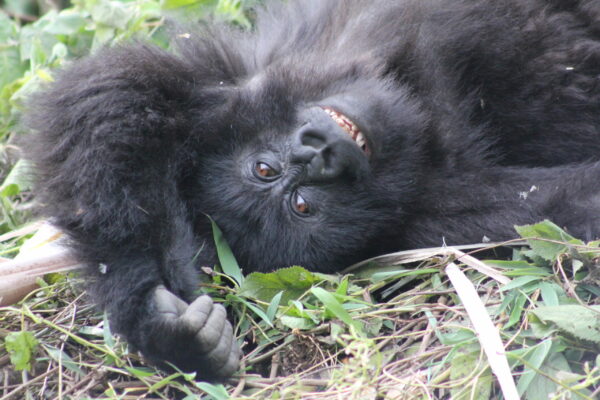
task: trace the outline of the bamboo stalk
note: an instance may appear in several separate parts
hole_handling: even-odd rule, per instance
[[[7,306],[20,300],[33,290],[37,288],[36,279],[50,273],[63,272],[81,268],[82,264],[72,257],[67,249],[59,244],[61,233],[49,225],[45,224],[39,224],[31,227],[23,228],[28,230],[37,229],[37,233],[22,246],[20,254],[14,259],[0,259],[0,306]],[[0,240],[7,240],[13,237],[2,235]]]
[[[0,306],[5,306],[17,302],[37,287],[36,279],[46,274],[51,273],[64,272],[80,268],[83,266],[69,254],[65,248],[63,251],[56,251],[49,255],[34,256],[5,261],[0,264]]]

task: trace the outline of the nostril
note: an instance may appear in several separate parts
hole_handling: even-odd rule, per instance
[[[313,130],[305,130],[300,133],[300,141],[302,145],[312,147],[316,149],[320,149],[327,145],[327,141],[325,135],[317,131]]]
[[[320,151],[323,160],[324,166],[328,168],[332,166],[334,157],[333,150],[331,146],[328,146]]]

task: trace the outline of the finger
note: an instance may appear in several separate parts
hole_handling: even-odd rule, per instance
[[[211,298],[205,295],[198,298],[188,306],[181,316],[181,321],[195,334],[207,326],[207,322],[210,326],[212,322],[208,319],[212,313],[215,306]]]
[[[166,289],[163,285],[159,285],[155,290],[154,295],[154,303],[156,307],[157,312],[161,314],[166,318],[170,319],[174,318],[178,318],[188,307],[187,303],[182,300]]]
[[[196,336],[196,340],[200,344],[202,352],[209,352],[217,346],[222,335],[225,325],[229,325],[225,309],[220,305],[218,304],[213,306],[212,310],[203,328],[199,330]]]
[[[233,334],[233,330],[230,324],[228,322],[223,328],[221,335],[219,337],[219,341],[215,347],[207,353],[207,357],[209,361],[213,364],[215,368],[220,369],[222,365],[226,362],[230,352],[231,352],[231,345]]]
[[[224,365],[220,368],[218,372],[219,376],[227,377],[231,375],[236,372],[239,368],[241,351],[238,345],[237,341],[235,337],[233,337],[230,347],[231,351],[229,353],[226,361]]]

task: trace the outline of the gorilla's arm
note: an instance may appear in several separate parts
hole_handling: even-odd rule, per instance
[[[481,242],[485,237],[493,241],[509,240],[517,236],[513,225],[532,224],[548,218],[581,240],[591,240],[600,237],[600,191],[596,180],[600,172],[600,162],[587,164],[549,168],[530,168],[490,167],[472,171],[442,173],[430,172],[423,185],[418,203],[409,213],[411,217],[407,224],[402,238],[403,246],[408,248]]]
[[[148,357],[157,361],[166,360],[187,371],[197,371],[201,378],[217,379],[229,376],[237,368],[239,351],[224,309],[206,297],[195,299],[194,291],[197,287],[196,265],[210,265],[214,256],[198,251],[202,247],[192,229],[193,220],[179,190],[181,177],[191,156],[188,121],[194,73],[182,60],[159,49],[141,46],[108,50],[76,63],[62,72],[48,90],[32,101],[28,124],[38,132],[29,156],[37,165],[37,182],[39,199],[47,216],[70,236],[75,254],[89,265],[91,280],[90,290],[97,303],[107,311],[113,328]]]

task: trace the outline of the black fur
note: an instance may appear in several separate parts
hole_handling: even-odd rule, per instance
[[[72,238],[78,257],[89,263],[96,300],[108,310],[114,328],[154,360],[167,359],[212,379],[232,372],[215,373],[210,357],[185,355],[188,349],[161,341],[169,332],[157,308],[156,286],[162,285],[188,303],[194,300],[198,266],[216,263],[207,214],[217,222],[246,272],[299,264],[314,270],[333,272],[366,257],[407,248],[514,238],[513,224],[533,223],[548,218],[586,240],[600,235],[600,3],[595,0],[339,0],[300,0],[259,10],[255,30],[249,34],[215,24],[181,38],[176,55],[148,45],[134,44],[106,50],[73,64],[60,74],[54,84],[34,101],[28,124],[39,132],[31,156],[39,169],[39,197],[47,215]],[[348,116],[366,135],[371,156],[367,157],[320,107],[329,107]],[[257,162],[275,168],[276,176],[264,178],[257,174]],[[305,214],[292,210],[302,198],[309,207]],[[108,267],[106,273],[97,272],[99,263]]]

